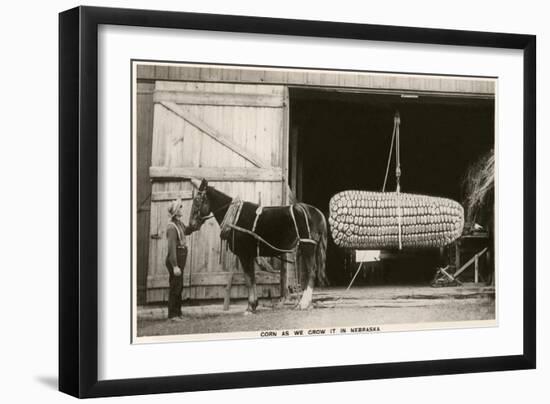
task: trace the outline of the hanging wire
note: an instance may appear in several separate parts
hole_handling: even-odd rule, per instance
[[[386,185],[390,167],[392,154],[393,152],[393,147],[395,139],[396,133],[396,127],[395,118],[394,120],[394,124],[391,142],[389,153],[388,157],[386,170],[382,189],[382,192],[385,192]]]
[[[401,175],[400,156],[400,115],[397,110],[394,116],[394,124],[391,143],[387,163],[382,192],[385,192],[389,171],[393,153],[393,147],[395,142],[396,154],[396,172],[395,170],[396,180],[397,208],[398,214],[398,231],[399,249],[402,249],[402,210],[400,200],[400,179]]]

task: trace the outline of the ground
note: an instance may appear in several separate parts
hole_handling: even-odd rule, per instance
[[[138,336],[172,335],[271,330],[357,326],[379,326],[389,324],[412,324],[432,322],[441,322],[495,319],[495,293],[492,287],[466,286],[461,287],[397,286],[359,287],[347,291],[342,288],[317,289],[314,294],[312,309],[304,311],[293,310],[291,304],[281,305],[274,301],[261,301],[256,314],[244,315],[246,302],[233,302],[229,311],[223,311],[222,303],[209,305],[193,306],[183,306],[184,320],[177,322],[166,321],[166,309],[162,307],[141,306],[138,310]]]

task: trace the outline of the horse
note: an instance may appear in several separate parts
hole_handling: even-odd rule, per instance
[[[258,204],[233,198],[209,185],[206,180],[202,179],[192,203],[189,222],[189,226],[196,231],[200,229],[205,220],[214,217],[221,227],[221,235],[227,242],[229,248],[238,258],[242,265],[248,290],[248,304],[245,314],[255,313],[258,303],[256,292],[255,269],[254,261],[258,257],[281,257],[285,254],[296,251],[299,258],[299,272],[306,287],[296,307],[303,310],[311,307],[314,284],[316,279],[322,284],[326,282],[325,267],[327,240],[327,222],[322,212],[313,206],[303,203],[298,203],[287,206],[275,206],[263,207]]]

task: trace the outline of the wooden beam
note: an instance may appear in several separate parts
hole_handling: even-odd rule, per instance
[[[463,272],[477,259],[482,255],[488,251],[488,247],[486,247],[478,253],[476,254],[470,259],[459,269],[453,274],[456,279],[462,272]]]
[[[179,198],[185,200],[189,200],[193,198],[193,194],[192,191],[187,190],[185,191],[160,191],[152,192],[151,197],[152,201],[167,201],[174,200]]]
[[[283,98],[279,95],[267,94],[258,94],[211,92],[200,92],[156,90],[154,93],[154,102],[160,103],[163,102],[169,102],[177,104],[194,105],[232,106],[243,107],[255,107],[280,108],[284,106]]]
[[[292,152],[290,158],[290,167],[291,173],[290,184],[290,188],[292,191],[293,195],[297,196],[297,180],[298,158],[298,128],[294,127],[290,132],[290,149]]]
[[[254,182],[258,181],[267,182],[273,182],[282,181],[282,170],[279,168],[251,168],[229,167],[150,167],[149,175],[152,180],[175,180],[185,178],[204,178],[210,181]]]
[[[283,126],[282,137],[280,140],[280,150],[282,159],[280,160],[282,165],[283,172],[282,195],[282,199],[283,203],[289,203],[289,195],[287,191],[287,187],[289,180],[289,158],[288,153],[289,149],[290,123],[289,92],[288,87],[284,87],[284,102],[286,106],[283,112]]]
[[[455,245],[455,274],[461,266],[460,263],[461,258],[460,253],[461,244],[460,240],[457,240],[454,245]]]
[[[202,132],[239,155],[257,167],[262,168],[266,168],[270,167],[270,164],[238,144],[233,141],[230,137],[226,136],[212,127],[189,111],[189,107],[178,105],[172,102],[160,102],[160,104],[170,111],[172,112],[192,125]]]
[[[190,280],[190,286],[196,287],[199,286],[220,286],[227,287],[229,272],[221,271],[223,272],[199,273],[191,273]],[[279,285],[279,273],[270,273],[262,271],[256,271],[256,283],[259,285]],[[168,274],[158,275],[149,276],[147,280],[147,289],[162,288],[168,288]],[[234,272],[232,279],[232,285],[246,285],[243,272]],[[189,271],[187,265],[183,273]]]
[[[479,257],[476,253],[475,257],[474,268],[474,283],[478,284],[479,274]]]
[[[155,66],[137,65],[137,74],[138,80],[161,80],[194,81],[224,83],[250,83],[264,85],[305,85],[309,87],[330,88],[348,88],[354,91],[375,92],[390,90],[385,92],[399,93],[408,91],[432,93],[436,95],[445,94],[472,97],[494,98],[496,87],[496,80],[492,79],[448,78],[374,73],[370,72],[352,72],[316,71],[297,69],[265,68],[261,70],[256,69],[251,73],[249,69],[242,67],[211,67],[188,65],[170,66],[171,77],[168,77],[168,67],[159,63]]]
[[[447,272],[445,268],[439,268],[440,272],[442,273],[450,279],[450,280],[455,282],[462,286],[463,285],[461,281],[458,280],[455,276],[451,275]]]
[[[224,287],[216,285],[212,286],[195,286],[193,285],[188,287],[184,286],[183,291],[184,298],[189,298],[195,300],[214,300],[223,299],[225,291]],[[146,301],[149,303],[156,303],[167,302],[169,293],[168,285],[164,287],[147,289],[146,294]],[[276,284],[266,284],[264,285],[257,285],[257,295],[259,298],[278,297],[278,288]],[[238,285],[240,286],[232,289],[232,299],[247,299],[247,289],[242,285]]]

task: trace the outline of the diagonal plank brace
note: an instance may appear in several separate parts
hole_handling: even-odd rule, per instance
[[[474,281],[477,285],[479,276],[479,261],[480,257],[488,251],[488,247],[484,247],[481,251],[477,253],[469,260],[451,275],[447,270],[449,266],[443,268],[439,268],[433,281],[431,286],[437,285],[437,278],[439,274],[443,274],[451,282],[455,282],[462,286],[463,284],[458,278],[473,262],[474,266]]]
[[[161,105],[199,130],[221,144],[227,147],[254,165],[259,168],[269,168],[270,164],[264,161],[263,159],[252,153],[236,143],[231,139],[212,127],[189,111],[187,107],[178,105],[172,102],[160,101]]]
[[[488,251],[488,247],[484,247],[480,252],[476,254],[458,270],[453,274],[453,275],[455,279],[463,272],[473,263],[477,263],[480,257]]]

